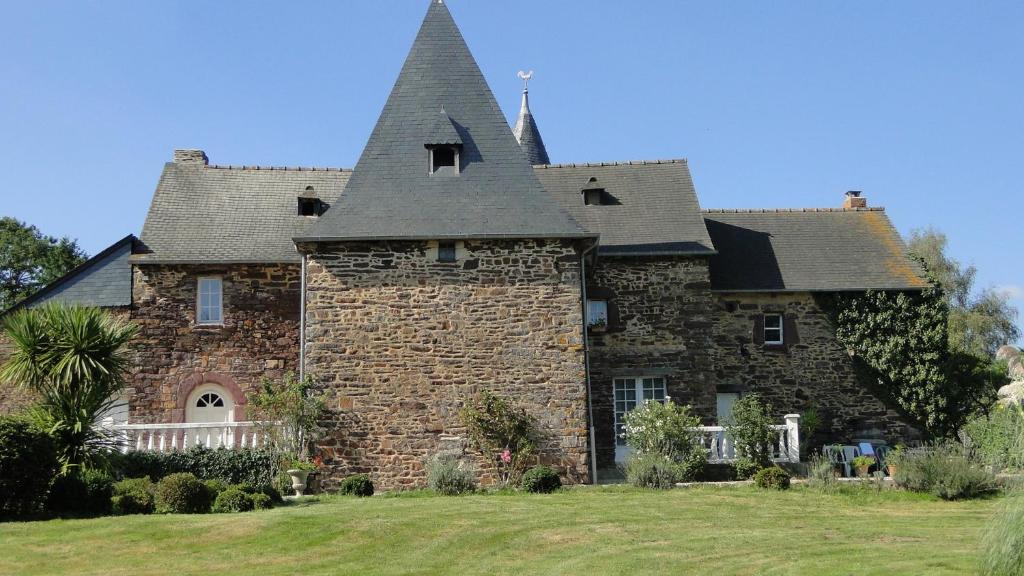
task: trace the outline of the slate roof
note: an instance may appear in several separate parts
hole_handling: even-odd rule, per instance
[[[881,208],[856,208],[850,209],[765,210],[706,210],[703,217],[718,253],[709,260],[712,289],[723,291],[856,291],[867,289],[920,289],[928,286],[922,267],[908,256],[906,246]]]
[[[523,89],[522,102],[520,111],[513,133],[529,162],[533,165],[549,164],[550,160],[535,120],[529,107],[528,90]]]
[[[131,302],[131,294],[132,284],[129,258],[137,238],[133,235],[129,234],[24,300],[13,306],[2,314],[6,314],[22,308],[36,306],[49,301],[61,301],[86,305],[105,307],[129,306]]]
[[[295,235],[296,241],[316,241],[413,238],[584,237],[588,234],[544,191],[510,129],[505,118],[443,1],[432,0],[418,35],[340,201],[307,231]],[[443,106],[462,140],[459,175],[429,175],[425,145],[431,144],[431,131]]]
[[[683,160],[617,163],[548,165],[535,167],[535,172],[548,192],[589,232],[600,234],[599,255],[671,254],[712,254],[715,248],[705,226],[687,162]],[[582,190],[596,185],[604,189],[611,203],[606,205],[583,205]]]
[[[317,197],[329,204],[334,204],[352,173],[348,170],[206,166],[202,164],[171,163],[166,164],[155,192],[141,236],[141,247],[131,260],[141,263],[202,263],[206,262],[237,263],[298,262],[300,257],[291,238],[301,234],[316,220],[311,217],[297,216],[298,195]]]

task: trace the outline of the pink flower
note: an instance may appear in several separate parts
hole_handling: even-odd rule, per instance
[[[506,464],[511,462],[511,455],[510,451],[507,449],[502,452],[500,457],[501,457],[502,462]]]

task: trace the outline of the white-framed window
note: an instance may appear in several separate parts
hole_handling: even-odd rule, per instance
[[[627,377],[613,379],[614,397],[615,443],[617,447],[626,447],[626,441],[624,435],[624,416],[644,401],[655,401],[666,402],[666,388],[665,377]]]
[[[219,277],[199,277],[198,282],[197,315],[197,324],[210,325],[217,325],[223,323],[223,308],[222,279]]]
[[[765,313],[763,319],[764,326],[763,331],[763,338],[764,344],[773,345],[780,345],[784,343],[783,315],[780,313]]]
[[[588,299],[587,304],[587,325],[591,327],[596,326],[607,326],[608,322],[608,304],[606,300]]]

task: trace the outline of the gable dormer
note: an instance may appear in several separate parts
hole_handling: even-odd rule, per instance
[[[462,147],[462,140],[451,118],[442,106],[440,113],[436,115],[428,129],[424,145],[428,153],[428,169],[430,175],[453,176],[460,174],[460,154]]]

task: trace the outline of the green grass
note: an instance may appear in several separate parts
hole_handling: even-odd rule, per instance
[[[677,573],[710,574],[963,574],[977,571],[980,534],[998,499],[946,502],[911,493],[858,491],[827,495],[800,486],[787,492],[766,492],[748,487],[706,487],[655,492],[611,486],[574,489],[551,495],[505,494],[447,498],[423,494],[363,499],[336,497],[261,512],[194,516],[142,516],[0,524],[0,574],[174,574],[546,574]]]

